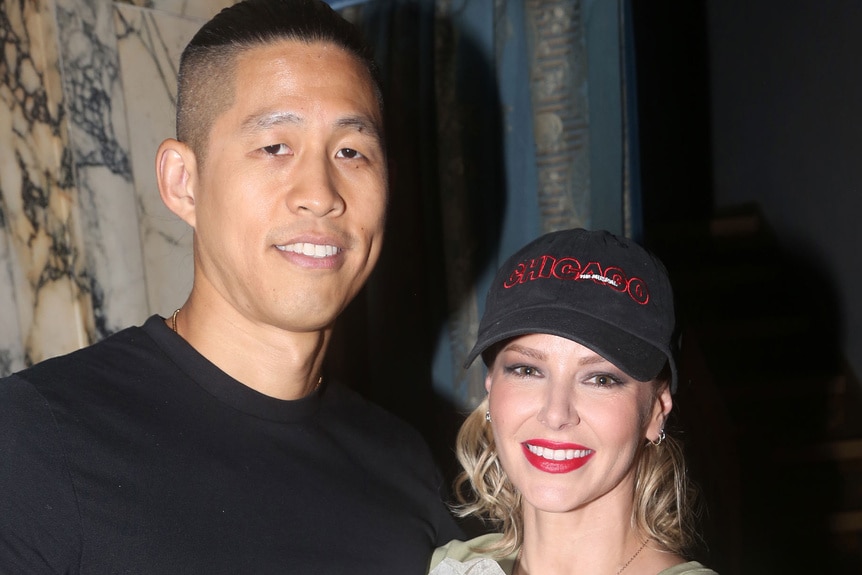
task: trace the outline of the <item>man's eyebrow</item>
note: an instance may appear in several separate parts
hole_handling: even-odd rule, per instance
[[[380,140],[381,138],[380,131],[376,122],[362,115],[358,115],[341,118],[335,123],[338,128],[352,128],[361,133],[365,133],[374,138]]]
[[[273,112],[271,113],[254,114],[249,116],[242,122],[241,131],[245,133],[253,133],[267,130],[273,127],[286,124],[299,125],[303,124],[303,119],[295,113],[289,112]]]
[[[249,115],[242,123],[241,132],[251,134],[264,131],[280,125],[301,125],[305,122],[302,117],[292,112],[272,112]],[[380,140],[381,136],[377,123],[363,115],[341,117],[333,124],[337,128],[345,128],[354,129],[361,133],[365,133],[374,138]]]

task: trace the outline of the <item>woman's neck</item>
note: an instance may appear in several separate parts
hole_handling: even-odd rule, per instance
[[[627,573],[631,566],[643,552],[646,537],[632,527],[632,506],[630,498],[609,495],[580,509],[562,513],[551,513],[532,508],[527,503],[524,508],[524,540],[516,566],[515,575],[567,575],[573,573],[588,573],[592,575]]]

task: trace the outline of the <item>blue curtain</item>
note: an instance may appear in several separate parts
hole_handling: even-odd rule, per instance
[[[568,227],[604,228],[636,237],[640,229],[636,136],[636,107],[627,0],[365,0],[331,0],[331,4],[360,26],[373,44],[384,80],[388,141],[392,165],[390,214],[382,259],[364,294],[340,321],[327,369],[359,383],[361,390],[441,440],[443,449],[451,450],[451,440],[438,430],[450,422],[447,415],[468,410],[484,395],[482,365],[465,370],[462,363],[473,341],[489,281],[503,258],[542,232]]]

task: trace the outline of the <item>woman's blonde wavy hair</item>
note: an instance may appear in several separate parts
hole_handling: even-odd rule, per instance
[[[697,490],[688,475],[681,443],[667,434],[658,446],[645,439],[638,451],[635,478],[634,504],[632,525],[644,537],[653,540],[652,545],[684,557],[690,553],[699,541],[696,531],[696,514]],[[456,453],[463,470],[456,478],[454,488],[457,501],[454,511],[460,517],[475,515],[491,523],[502,535],[501,539],[487,548],[476,550],[502,557],[514,553],[523,543],[522,497],[509,479],[499,460],[492,431],[485,418],[488,404],[487,396],[464,421],[456,439]],[[665,379],[658,379],[653,383],[656,395],[667,383]]]

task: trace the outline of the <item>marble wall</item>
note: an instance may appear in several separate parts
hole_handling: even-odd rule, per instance
[[[154,177],[155,150],[163,138],[173,136],[177,62],[183,46],[204,21],[232,0],[152,0],[123,3],[106,0],[5,0],[0,6],[0,249],[0,376],[43,359],[71,351],[131,324],[140,324],[150,313],[168,314],[182,303],[192,284],[191,230],[161,204]]]

